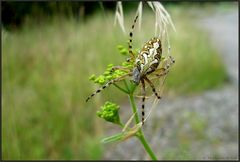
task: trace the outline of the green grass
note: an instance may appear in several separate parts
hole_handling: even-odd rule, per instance
[[[2,151],[3,159],[101,159],[103,149],[98,139],[103,133],[102,121],[96,117],[96,112],[105,99],[109,99],[113,102],[123,100],[121,92],[116,92],[114,88],[110,88],[87,104],[85,102],[86,97],[97,88],[92,82],[88,81],[88,77],[92,74],[101,74],[107,64],[111,63],[118,64],[125,59],[118,54],[116,46],[119,44],[126,45],[127,39],[127,35],[123,35],[119,27],[113,27],[113,14],[107,14],[107,19],[103,19],[100,14],[92,17],[85,23],[77,22],[72,19],[67,20],[57,18],[52,21],[34,25],[28,24],[24,25],[21,30],[13,32],[7,32],[2,30],[2,69],[3,73],[2,85],[3,89],[2,96]],[[172,92],[177,95],[182,94],[191,94],[221,85],[225,77],[225,71],[223,68],[221,60],[209,44],[207,37],[200,29],[194,27],[188,17],[180,16],[176,9],[172,9],[172,17],[175,23],[177,29],[177,33],[172,33],[171,38],[172,50],[172,54],[175,58],[176,62],[167,80],[167,92]],[[134,39],[134,46],[140,48],[143,42],[147,41],[154,33],[154,17],[146,11],[143,16],[144,24],[141,32],[136,30]],[[133,13],[125,19],[129,28],[133,18]]]
[[[215,48],[213,48],[211,43],[209,42],[207,33],[203,31],[200,26],[196,26],[194,23],[194,18],[189,16],[188,19],[186,14],[181,10],[174,8],[172,14],[172,16],[175,21],[175,24],[177,28],[177,33],[171,33],[172,55],[176,58],[176,63],[173,68],[167,80],[166,85],[170,91],[174,91],[175,94],[191,94],[204,91],[204,90],[209,89],[215,88],[221,86],[223,82],[227,79],[225,67],[223,65],[223,60],[219,56]]]

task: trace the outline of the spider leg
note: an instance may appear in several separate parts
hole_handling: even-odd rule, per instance
[[[167,62],[164,68],[167,70],[169,69],[171,65],[175,63],[175,59],[171,56],[168,56],[168,59],[167,57],[166,62]]]
[[[126,61],[134,60],[135,57],[132,50],[132,44],[133,32],[136,22],[138,18],[138,14],[135,18],[131,28],[131,30],[129,34],[128,51],[129,49],[130,59],[129,59]]]
[[[118,69],[122,70],[126,72],[129,72],[131,70],[129,68],[122,66],[113,66],[111,70],[113,71],[114,70],[118,70]]]
[[[159,69],[160,73],[154,75],[158,76],[156,77],[161,77],[167,75],[169,71],[169,69],[163,68]],[[161,71],[160,72],[160,70],[161,70]]]
[[[152,90],[159,100],[160,98],[161,100],[161,96],[159,96],[155,89],[155,87],[153,83],[145,76],[144,79],[148,82],[152,89]]]
[[[98,93],[99,93],[103,90],[108,87],[112,84],[122,80],[125,79],[126,76],[130,76],[131,74],[132,73],[127,73],[129,74],[126,74],[118,78],[112,80],[108,82],[93,93],[86,99],[86,101],[87,103],[89,99],[90,99]]]
[[[153,74],[154,74],[158,77],[160,77],[166,75],[169,71],[170,66],[175,63],[175,61],[173,57],[171,56],[170,55],[166,61],[167,62],[165,66],[154,71]]]
[[[142,99],[142,125],[144,125],[144,120],[145,110],[144,112],[145,104],[145,95],[146,97],[145,84],[144,79],[141,79],[142,87],[142,96],[143,94]]]

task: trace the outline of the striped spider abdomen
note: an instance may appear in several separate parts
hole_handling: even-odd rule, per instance
[[[140,80],[147,75],[155,71],[157,68],[160,62],[162,54],[162,48],[160,39],[154,37],[147,42],[146,42],[141,50],[138,55],[135,61],[135,67],[133,71],[133,78],[132,80],[137,84],[139,84]]]
[[[148,75],[152,73],[152,75],[154,75],[159,78],[166,75],[168,73],[170,65],[175,62],[173,58],[169,56],[170,61],[166,66],[158,68],[159,65],[162,58],[162,44],[159,38],[154,37],[144,44],[144,45],[138,54],[139,55],[135,55],[133,52],[132,47],[133,30],[136,22],[138,18],[137,14],[132,25],[129,35],[128,49],[130,57],[130,58],[127,59],[127,62],[130,62],[132,66],[131,67],[117,66],[112,67],[113,71],[118,69],[123,71],[126,72],[124,75],[120,76],[109,81],[103,86],[89,96],[86,100],[86,102],[98,93],[102,92],[101,91],[109,86],[127,78],[127,77],[132,76],[132,81],[137,85],[141,83],[142,87],[142,124],[144,124],[145,106],[144,102],[145,104],[146,88],[145,83],[149,84],[155,96],[159,99],[161,99],[161,97],[156,90],[156,89],[154,85],[150,79],[148,79]]]

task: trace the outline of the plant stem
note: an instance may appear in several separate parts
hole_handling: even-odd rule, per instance
[[[128,91],[127,91],[116,84],[114,83],[113,85],[117,88],[123,92],[128,94]]]
[[[144,135],[142,131],[142,129],[140,129],[137,136],[139,140],[140,140],[144,147],[147,152],[151,158],[153,160],[157,160],[157,159],[155,155],[147,142]],[[137,112],[137,108],[134,100],[133,92],[135,88],[131,89],[133,90],[129,95],[129,99],[131,104],[132,110],[135,115],[134,118],[135,116],[135,121],[137,125],[140,122],[139,119]]]
[[[128,93],[130,91],[129,88],[129,87],[125,79],[124,78],[124,82],[126,89],[127,87]]]
[[[139,135],[137,137],[139,138],[145,149],[148,153],[152,160],[157,160],[157,158],[155,154],[154,153],[146,140],[144,135],[141,129],[139,131]]]
[[[135,113],[134,119],[135,117],[135,122],[136,124],[139,123],[139,118],[137,113],[137,109],[134,99],[133,94],[129,94],[129,98],[131,105],[133,113],[134,115]]]

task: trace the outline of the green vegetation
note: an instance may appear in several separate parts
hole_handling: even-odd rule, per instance
[[[3,89],[2,94],[2,151],[3,159],[101,159],[103,150],[98,137],[102,134],[103,130],[100,119],[96,117],[96,113],[106,98],[114,102],[126,99],[121,92],[117,92],[114,87],[105,90],[102,95],[98,95],[88,103],[85,102],[86,97],[97,88],[90,83],[88,79],[92,74],[101,74],[107,64],[111,63],[118,64],[124,61],[123,57],[119,56],[118,52],[117,45],[127,45],[127,36],[122,33],[119,27],[113,27],[114,14],[106,14],[105,18],[100,14],[92,17],[85,23],[77,22],[72,19],[67,19],[56,18],[51,21],[39,23],[35,23],[35,25],[27,24],[19,31],[9,32],[2,30],[2,85]],[[168,76],[166,81],[167,91],[176,94],[187,94],[201,91],[221,85],[225,77],[225,72],[222,65],[221,60],[216,53],[211,47],[205,34],[194,26],[188,17],[184,16],[184,11],[173,9],[169,10],[177,29],[177,33],[171,33],[171,39],[172,48],[171,55],[175,57],[176,62]],[[140,33],[137,28],[134,37],[134,47],[138,48],[154,34],[154,15],[146,11],[143,15],[144,22]],[[127,29],[129,30],[134,14],[129,14],[125,20]],[[202,126],[196,125],[196,130],[202,129]],[[193,122],[194,128],[196,123]]]
[[[186,16],[181,10],[177,9],[172,10],[172,16],[177,27],[177,33],[171,33],[171,38],[170,38],[172,46],[172,55],[176,58],[176,63],[172,69],[171,73],[168,78],[166,84],[168,88],[175,93],[179,94],[190,94],[203,91],[207,89],[215,88],[220,86],[226,79],[226,72],[224,68],[222,60],[217,53],[216,49],[213,48],[209,42],[207,33],[203,31],[200,27],[193,23],[194,18],[191,19],[191,17],[186,18]]]

